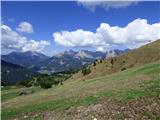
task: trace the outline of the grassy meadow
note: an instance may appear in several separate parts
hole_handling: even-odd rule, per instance
[[[99,102],[102,99],[107,98],[125,102],[131,100],[136,99],[147,96],[160,96],[160,63],[157,62],[152,63],[129,69],[117,73],[86,80],[74,80],[72,79],[65,81],[63,85],[54,86],[50,89],[44,90],[38,87],[26,88],[22,88],[26,91],[34,90],[34,93],[21,96],[19,96],[20,89],[15,87],[10,88],[6,89],[3,88],[1,92],[2,98],[2,120],[6,120],[7,119],[16,117],[18,115],[24,115],[28,113],[32,112],[36,113],[44,111],[53,110],[57,111],[66,109],[70,107],[74,107],[83,106]],[[35,119],[39,119],[37,116]]]

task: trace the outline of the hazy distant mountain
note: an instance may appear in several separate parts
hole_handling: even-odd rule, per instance
[[[24,67],[30,68],[34,66],[40,62],[45,60],[49,58],[50,57],[46,56],[43,54],[35,52],[28,51],[26,52],[13,52],[6,55],[2,55],[1,59],[6,61],[9,62],[20,65]]]
[[[40,64],[36,66],[39,70],[39,72],[55,72],[62,71],[70,69],[79,69],[85,66],[86,65],[90,64],[96,60],[97,59],[103,59],[110,56],[110,54],[117,55],[121,54],[130,50],[128,49],[124,50],[114,50],[107,52],[92,51],[84,50],[79,51],[75,51],[69,50],[71,51],[65,51],[54,56],[44,61],[40,62]]]
[[[14,64],[9,62],[7,62],[3,60],[1,60],[1,80],[3,84],[7,84],[16,83],[18,81],[20,81],[28,79],[32,77],[38,73],[36,73],[23,67],[19,65]]]
[[[106,53],[106,58],[111,57],[113,57],[127,52],[131,50],[130,49],[126,49],[122,50],[114,49],[116,50],[111,50]]]
[[[114,50],[106,52],[95,51],[91,51],[85,50],[75,51],[71,50],[60,53],[51,57],[49,57],[43,54],[35,52],[29,52],[31,51],[25,52],[13,52],[7,55],[2,55],[2,60],[16,64],[32,70],[37,71],[43,73],[49,73],[62,71],[72,69],[79,69],[85,66],[86,65],[90,64],[93,62],[97,59],[103,59],[112,56],[118,55],[123,53],[129,51],[128,49],[124,50]]]

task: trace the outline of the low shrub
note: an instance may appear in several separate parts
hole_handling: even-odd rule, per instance
[[[100,59],[100,63],[102,63],[102,59]]]
[[[93,66],[96,66],[96,60],[93,64]]]
[[[113,57],[111,60],[111,64],[113,68],[114,61]]]
[[[125,67],[120,70],[123,71],[127,69]]]
[[[91,71],[89,67],[88,68],[84,68],[82,69],[82,73],[83,75],[87,75],[87,74],[91,73]]]
[[[52,87],[52,83],[44,81],[40,83],[41,88],[46,89],[51,88]]]

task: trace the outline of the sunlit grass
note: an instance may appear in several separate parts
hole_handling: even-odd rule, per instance
[[[125,71],[110,75],[87,80],[83,81],[68,81],[64,82],[64,85],[51,88],[52,89],[44,90],[36,90],[40,92],[35,92],[34,94],[26,95],[27,96],[14,97],[18,91],[18,90],[7,89],[9,90],[7,91],[2,92],[3,96],[2,105],[2,119],[7,119],[15,116],[22,113],[35,112],[45,111],[50,110],[63,110],[72,106],[75,107],[83,105],[87,105],[95,103],[99,101],[100,99],[105,98],[109,98],[124,101],[128,101],[128,100],[140,98],[146,96],[158,96],[160,92],[160,80],[159,73],[160,69],[159,67],[160,63],[154,63],[146,65],[135,68],[129,69]]]

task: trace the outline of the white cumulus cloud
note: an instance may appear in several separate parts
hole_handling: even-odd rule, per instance
[[[78,30],[70,32],[68,31],[62,31],[61,33],[59,32],[54,33],[53,35],[55,42],[66,47],[76,47],[81,46],[79,47],[84,46],[92,46],[93,44],[95,45],[97,44],[98,46],[100,42],[97,35],[95,35],[95,33],[89,31],[85,31],[81,29],[78,29]]]
[[[95,33],[90,31],[85,31],[81,29],[79,29],[75,31],[65,31],[57,32],[53,33],[53,37],[55,42],[60,45],[67,47],[87,47],[87,46],[96,48],[101,51],[106,50],[107,47],[109,49],[116,46],[119,47],[124,46],[127,48],[136,48],[149,42],[149,41],[153,41],[160,38],[160,23],[149,24],[146,19],[142,19],[138,18],[139,19],[136,19],[124,27],[114,26],[110,26],[109,24],[105,23],[101,23],[99,27],[97,29]]]
[[[139,2],[135,1],[104,1],[90,0],[85,1],[87,0],[79,0],[77,1],[78,5],[81,5],[86,8],[92,11],[95,11],[97,7],[100,7],[106,9],[104,10],[112,9],[110,8],[114,9],[125,8],[131,5],[137,4]]]
[[[18,30],[16,31],[28,33],[33,33],[33,27],[30,23],[26,22],[21,22],[16,29]]]
[[[9,26],[6,25],[2,25],[1,28],[1,32],[2,34],[1,39],[1,43],[2,53],[14,51],[31,51],[42,52],[46,47],[50,45],[51,44],[47,41],[43,40],[37,41],[33,40],[29,40],[25,37],[20,35],[16,32],[12,30]]]

